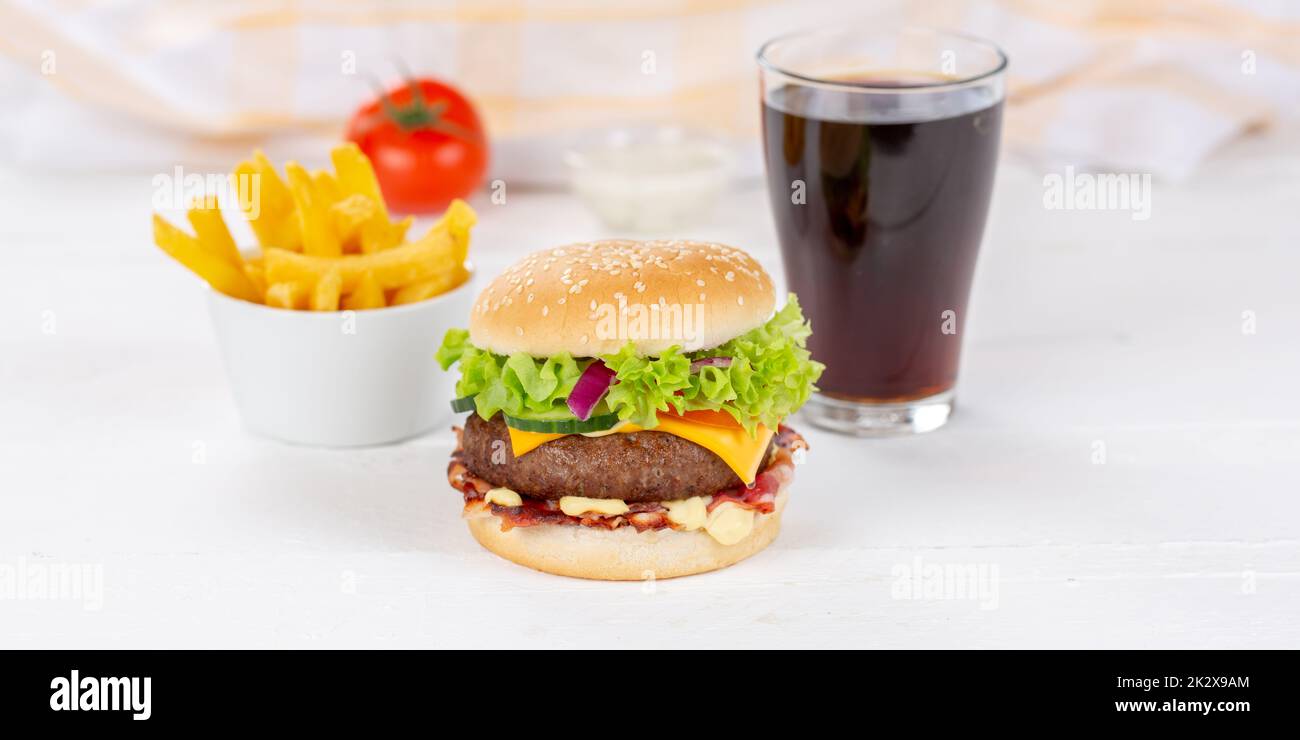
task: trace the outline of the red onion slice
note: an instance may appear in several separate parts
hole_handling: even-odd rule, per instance
[[[595,407],[605,395],[610,387],[614,382],[615,372],[609,369],[602,361],[597,359],[587,366],[578,380],[567,400],[568,407],[580,420],[585,421],[590,418]]]
[[[732,362],[732,357],[709,357],[693,361],[690,366],[690,372],[695,373],[704,367],[729,367]]]

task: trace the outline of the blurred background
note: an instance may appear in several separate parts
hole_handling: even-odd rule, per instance
[[[760,176],[755,52],[763,41],[784,32],[822,25],[911,22],[967,31],[999,42],[1011,58],[1004,152],[1042,164],[1144,172],[1169,181],[1183,180],[1227,141],[1296,118],[1300,108],[1300,3],[1283,0],[1026,0],[901,2],[841,0],[613,0],[377,2],[373,1],[3,0],[0,14],[0,163],[26,170],[159,172],[177,165],[223,172],[258,145],[274,160],[322,161],[355,110],[409,74],[448,81],[473,102],[483,119],[493,150],[489,178],[524,186],[563,184],[565,151],[615,128],[665,123],[716,136],[735,151],[734,172],[739,178]]]

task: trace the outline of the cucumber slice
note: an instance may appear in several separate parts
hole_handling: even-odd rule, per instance
[[[505,422],[508,426],[522,431],[546,433],[575,434],[604,431],[612,428],[620,422],[617,413],[605,413],[607,414],[594,415],[584,422],[571,415],[567,418],[520,418],[504,415]]]
[[[519,418],[502,413],[507,425],[521,431],[568,434],[596,432],[608,430],[620,422],[616,413],[605,413],[595,414],[586,421],[579,420],[566,409],[561,408],[553,411],[537,414],[529,418]],[[476,408],[473,396],[466,396],[452,400],[451,406],[454,412],[473,412]]]

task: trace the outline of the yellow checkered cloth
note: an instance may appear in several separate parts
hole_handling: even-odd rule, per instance
[[[375,80],[394,85],[406,70],[450,81],[478,105],[497,150],[493,169],[523,179],[542,178],[555,159],[533,155],[605,127],[658,122],[683,124],[731,137],[757,161],[758,87],[754,56],[762,41],[790,30],[827,25],[872,27],[901,20],[962,29],[996,40],[1012,57],[1007,135],[1008,147],[1055,160],[1183,177],[1213,148],[1243,132],[1295,114],[1300,96],[1300,4],[1247,0],[1124,0],[880,3],[822,0],[534,0],[250,2],[76,1],[0,0],[0,53],[15,62],[32,94],[15,95],[0,158],[33,166],[155,169],[177,163],[223,168],[258,144],[277,157],[322,158],[352,110],[373,95]]]

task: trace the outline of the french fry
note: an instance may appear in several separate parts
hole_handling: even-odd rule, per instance
[[[244,272],[259,293],[264,299],[267,287],[265,279],[264,265],[261,258],[253,258],[245,261],[243,265]]]
[[[454,285],[459,285],[469,279],[469,274],[465,265],[468,257],[471,229],[477,224],[477,215],[467,203],[457,198],[449,206],[442,219],[447,222],[447,226],[456,244],[458,252],[454,272]]]
[[[343,299],[341,307],[345,310],[362,310],[382,308],[386,305],[385,294],[372,272],[366,272],[362,277],[353,291]]]
[[[310,310],[315,311],[337,311],[339,307],[342,281],[337,270],[331,270],[322,277],[315,285],[310,302]]]
[[[313,285],[332,269],[338,269],[342,282],[342,293],[353,293],[365,272],[370,271],[381,288],[387,290],[399,288],[412,283],[427,280],[443,273],[452,273],[457,267],[455,244],[448,233],[431,231],[420,239],[391,249],[370,254],[352,255],[330,258],[273,249],[268,251],[265,258],[267,278],[271,283],[298,281]]]
[[[312,173],[311,177],[314,189],[324,200],[329,206],[342,199],[343,195],[338,182],[333,174],[325,170],[319,170]]]
[[[177,228],[155,213],[153,220],[154,241],[162,250],[202,278],[216,290],[231,297],[252,302],[261,302],[261,294],[241,268],[204,249],[196,238]]]
[[[301,249],[301,238],[294,203],[289,190],[265,155],[260,151],[255,151],[253,159],[239,163],[235,168],[234,173],[240,194],[239,205],[250,225],[260,246],[264,249],[272,247],[297,251]]]
[[[370,161],[355,143],[348,142],[334,148],[331,153],[331,157],[341,190],[345,195],[356,194],[364,195],[376,204],[385,223],[390,219],[376,176]]]
[[[260,149],[254,151],[253,162],[257,170],[266,179],[261,184],[263,202],[271,206],[271,211],[278,213],[287,213],[292,211],[293,207],[292,195],[285,182],[280,177],[273,164]]]
[[[431,228],[431,231],[443,231],[452,238],[457,252],[453,269],[449,280],[442,276],[419,288],[412,286],[410,291],[394,296],[394,302],[411,302],[425,299],[446,291],[468,280],[469,274],[465,264],[467,258],[470,239],[470,231],[477,221],[476,212],[462,199],[455,199],[449,205],[446,211]]]
[[[460,199],[455,199],[449,205],[447,209],[430,230],[443,230],[451,235],[456,245],[458,264],[463,264],[467,258],[470,236],[470,231],[477,221],[477,216],[474,210],[464,201]]]
[[[459,272],[451,272],[438,275],[429,279],[409,284],[398,289],[393,294],[390,305],[402,305],[422,301],[448,291],[463,282],[467,275],[462,268]]]
[[[360,233],[362,226],[376,216],[378,212],[373,202],[368,198],[359,194],[351,194],[331,205],[331,215],[335,231],[341,241],[345,253],[354,253],[360,251]]]
[[[270,284],[267,288],[265,296],[265,302],[267,306],[293,310],[299,310],[306,309],[311,291],[305,283],[291,281]]]
[[[362,224],[360,231],[360,252],[368,254],[396,247],[404,242],[406,234],[413,222],[413,217],[407,217],[398,222],[388,222],[381,217],[377,216]]]
[[[195,232],[196,237],[201,247],[237,267],[242,267],[243,259],[233,238],[223,219],[216,196],[209,196],[202,199],[196,199],[186,215]]]
[[[334,231],[328,203],[320,192],[315,188],[310,175],[307,171],[295,162],[289,162],[286,166],[289,188],[296,210],[302,237],[303,252],[308,255],[331,257],[342,255],[341,245]]]
[[[361,194],[351,194],[333,204],[331,208],[335,229],[346,253],[360,252],[367,254],[398,246],[403,242],[414,219],[408,217],[398,222],[388,222],[371,199]]]

